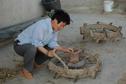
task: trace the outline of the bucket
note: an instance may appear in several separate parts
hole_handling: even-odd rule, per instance
[[[115,3],[111,0],[105,0],[104,3],[104,11],[107,12],[112,12],[113,8],[113,3]]]

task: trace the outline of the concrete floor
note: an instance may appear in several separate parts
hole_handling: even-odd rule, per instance
[[[123,27],[122,31],[124,35],[125,38],[126,36],[126,15],[114,14],[108,14],[92,13],[86,14],[88,13],[71,13],[71,15],[73,22],[70,26],[67,26],[64,30],[59,33],[59,43],[67,47],[74,47],[78,48],[83,47],[91,51],[92,52],[99,53],[101,57],[103,64],[102,70],[95,79],[85,78],[87,79],[80,79],[75,83],[74,83],[72,79],[68,79],[64,78],[55,79],[54,80],[52,72],[51,74],[46,67],[42,69],[38,70],[35,71],[33,80],[27,80],[19,76],[18,76],[14,79],[10,80],[7,80],[4,84],[117,84],[118,79],[120,78],[122,74],[126,72],[126,57],[125,51],[126,53],[126,39],[122,39],[121,41],[113,43],[109,42],[103,43],[104,44],[99,44],[92,42],[86,42],[82,40],[82,37],[79,33],[79,27],[84,23],[88,23],[90,24],[95,23],[98,21],[108,23],[113,22],[114,25]],[[12,44],[9,45],[5,47],[1,48],[0,49],[0,58],[1,56],[0,62],[0,66],[3,67],[15,68],[16,62],[12,61],[15,60],[22,60],[22,58],[21,58],[14,53],[13,49]]]

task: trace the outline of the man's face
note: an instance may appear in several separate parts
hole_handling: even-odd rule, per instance
[[[58,31],[62,30],[66,25],[64,22],[57,23],[59,22],[55,19],[52,21],[52,24],[53,30],[57,32]]]

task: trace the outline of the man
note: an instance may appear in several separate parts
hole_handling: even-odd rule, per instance
[[[42,66],[42,63],[51,58],[54,57],[55,50],[60,51],[67,52],[71,52],[71,50],[70,48],[66,48],[61,46],[57,43],[57,32],[63,29],[65,26],[70,24],[70,16],[65,11],[61,10],[56,10],[52,17],[51,18],[47,18],[39,21],[27,28],[20,34],[18,36],[15,40],[14,45],[14,49],[16,53],[24,57],[24,68],[20,71],[20,75],[28,79],[32,79],[33,78],[32,73],[33,68],[35,67],[37,68]]]

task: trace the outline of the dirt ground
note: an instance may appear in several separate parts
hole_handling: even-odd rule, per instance
[[[114,25],[118,26],[122,26],[123,27],[122,32],[123,32],[123,36],[126,37],[126,15],[114,14],[108,14],[92,13],[88,14],[84,13],[71,13],[71,17],[73,21],[70,26],[67,26],[64,30],[59,33],[59,44],[63,45],[67,47],[85,48],[92,52],[99,53],[101,57],[101,59],[103,63],[102,70],[95,79],[88,78],[84,79],[80,79],[76,82],[72,82],[74,81],[71,79],[62,78],[54,79],[54,75],[50,72],[48,71],[47,67],[45,67],[39,70],[36,70],[34,73],[34,79],[32,80],[27,80],[19,76],[11,80],[7,80],[4,84],[117,84],[118,82],[118,81],[126,71],[126,53],[125,55],[126,49],[126,39],[122,39],[121,41],[113,43],[112,42],[108,42],[100,44],[94,43],[96,42],[84,41],[83,42],[82,37],[79,32],[79,27],[83,25],[83,23],[87,23],[92,24],[98,22],[96,21],[104,22],[109,24],[111,21]],[[11,44],[0,49],[0,58],[1,56],[0,63],[0,67],[16,68],[15,67],[15,66],[18,62],[13,61],[16,60],[22,60],[22,58],[16,54],[14,53],[12,44]]]

